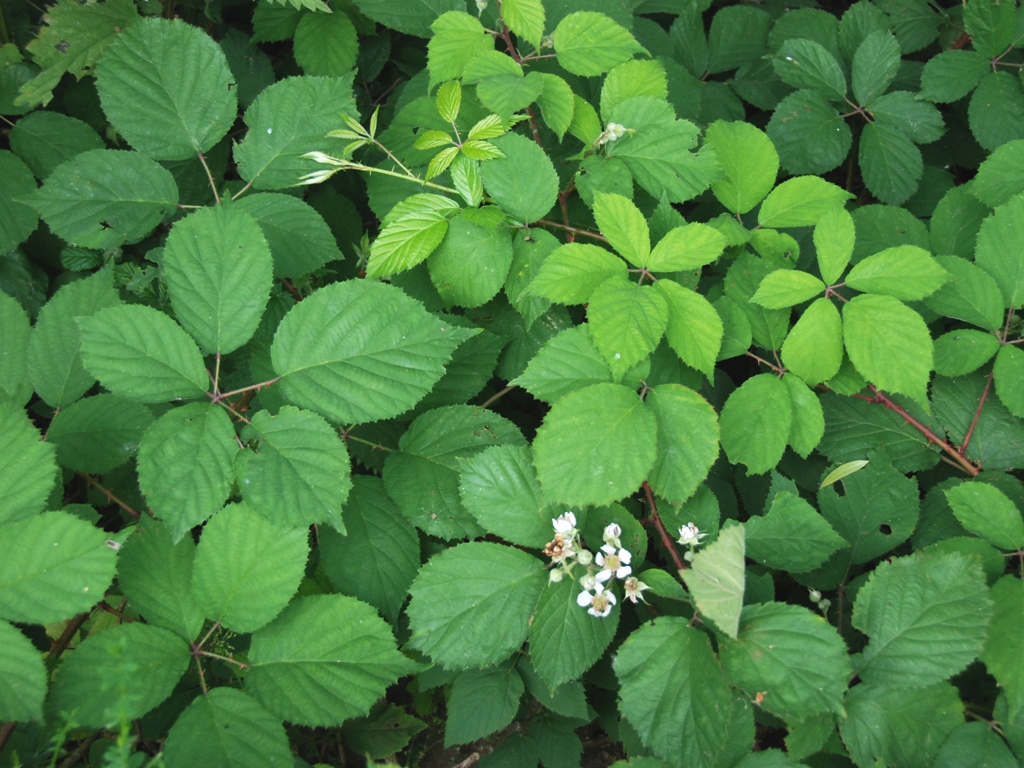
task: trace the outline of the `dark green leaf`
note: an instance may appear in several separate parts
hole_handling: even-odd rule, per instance
[[[852,61],[852,88],[857,103],[863,106],[870,105],[887,90],[895,77],[900,65],[900,47],[895,37],[889,31],[876,31],[867,35],[857,49]]]
[[[109,394],[100,394],[83,399],[60,411],[51,423],[46,437],[57,447],[57,458],[62,465],[80,472],[103,474],[122,464],[136,453],[143,434],[155,418],[146,406]]]
[[[754,516],[745,524],[746,540],[746,555],[769,568],[798,573],[809,571],[820,566],[835,552],[847,544],[811,505],[798,496],[790,492],[782,492],[775,497],[767,514],[762,517]]]
[[[338,12],[329,14],[319,13],[305,14],[300,20],[294,35],[294,44],[293,48],[295,59],[306,75],[316,76],[339,77],[345,75],[355,66],[359,47],[356,29],[346,13]]]
[[[847,91],[846,79],[839,64],[831,53],[818,43],[808,39],[799,38],[787,40],[777,51],[772,60],[772,64],[783,81],[794,88],[816,91],[831,101],[843,101]]]
[[[460,673],[453,683],[447,703],[448,718],[445,730],[445,746],[467,743],[486,736],[510,724],[518,709],[520,700],[525,690],[523,680],[512,664],[506,662],[497,666],[479,670],[468,670]]]
[[[47,673],[38,649],[17,629],[6,622],[0,621],[0,692],[0,717],[6,721],[23,722],[42,719],[43,705],[47,689]]]
[[[1010,499],[997,488],[984,482],[967,482],[945,490],[946,499],[953,512],[964,528],[999,548],[1010,551],[1014,551],[1024,547],[1024,522],[1020,512]]]
[[[921,97],[937,103],[945,103],[959,100],[972,91],[986,74],[992,71],[989,59],[974,51],[960,50],[947,50],[939,53],[927,62],[921,75]]]
[[[28,377],[27,363],[29,346],[32,332],[28,315],[16,299],[0,290],[0,325],[4,330],[4,344],[0,356],[0,404],[9,404],[22,407],[32,396],[33,387]]]
[[[0,510],[0,524],[32,517],[42,510],[53,487],[57,472],[54,446],[42,440],[40,433],[31,422],[22,408],[12,403],[0,403],[0,487],[2,491]]]
[[[1016,38],[1015,3],[997,0],[970,0],[964,6],[964,28],[971,37],[971,43],[974,50],[987,58],[995,58],[1001,56]]]
[[[321,267],[328,262],[343,259],[331,230],[319,213],[306,203],[289,195],[274,193],[250,194],[240,199],[234,206],[255,219],[268,243],[273,257],[273,274],[275,278],[299,278]]]
[[[1024,467],[1024,423],[1014,417],[997,398],[989,397],[979,412],[977,407],[987,383],[986,377],[979,371],[967,376],[956,378],[936,377],[932,387],[932,400],[936,418],[945,428],[951,442],[955,445],[962,444],[973,423],[970,442],[964,453],[965,457],[993,470]]]
[[[495,296],[504,284],[513,260],[512,236],[502,225],[502,216],[498,208],[488,207],[480,210],[468,209],[450,220],[443,240],[427,261],[432,281],[446,304],[467,307],[481,306]]]
[[[456,11],[465,12],[466,6],[462,0],[416,0],[416,2],[396,4],[393,0],[353,0],[359,11],[375,21],[401,32],[423,38],[431,37],[431,24],[447,11]]]
[[[964,258],[956,256],[939,256],[937,260],[944,270],[952,276],[951,280],[925,299],[925,303],[928,308],[944,316],[961,320],[990,331],[1003,327],[1003,296],[994,278],[987,272]]]
[[[1005,345],[999,349],[993,371],[997,395],[1005,407],[1014,415],[1020,418],[1024,418],[1024,389],[1020,386],[1024,379],[1024,352],[1015,346]]]
[[[1024,636],[1024,584],[1012,574],[1001,578],[991,589],[991,598],[994,603],[994,609],[981,657],[989,672],[1005,690],[1007,697],[1015,708],[1024,703]]]
[[[1008,141],[1024,138],[1024,89],[1019,78],[1004,71],[986,73],[971,97],[968,114],[971,131],[978,142],[985,150],[993,151]]]
[[[859,147],[859,162],[865,184],[875,197],[885,203],[896,205],[906,202],[916,191],[923,172],[923,162],[920,151],[902,131],[878,120],[865,126],[862,132]]]
[[[757,60],[766,52],[767,33],[771,22],[771,16],[759,7],[738,5],[723,7],[715,13],[711,23],[708,38],[708,74],[715,74],[732,70]]]
[[[38,225],[38,215],[27,202],[37,190],[36,182],[29,167],[19,158],[7,150],[0,150],[0,170],[5,180],[0,197],[0,252],[6,252],[25,241]]]

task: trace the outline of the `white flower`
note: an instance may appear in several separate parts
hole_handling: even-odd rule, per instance
[[[597,140],[597,144],[600,146],[616,140],[621,137],[626,133],[627,129],[623,126],[613,122],[609,122],[605,130],[600,135]]]
[[[635,576],[630,576],[624,580],[624,589],[626,598],[635,604],[638,598],[642,601],[646,602],[642,596],[642,591],[649,589],[649,586],[638,580]]]
[[[580,578],[580,583],[585,590],[592,590],[599,585],[597,581],[593,574],[589,573]]]
[[[615,523],[611,523],[604,529],[603,538],[605,543],[617,547],[621,546],[620,537],[622,533],[621,527]]]
[[[577,598],[577,603],[582,607],[588,607],[588,613],[599,618],[607,617],[616,602],[616,597],[612,592],[605,589],[602,585],[599,584],[594,587],[593,593],[585,589]]]
[[[605,544],[597,554],[595,559],[598,566],[603,569],[596,574],[596,579],[600,582],[607,582],[613,575],[621,580],[625,578],[633,571],[629,565],[632,556],[626,549],[617,549],[609,544]]]
[[[590,565],[594,557],[592,553],[588,550],[584,549],[580,549],[576,554],[577,560],[581,565],[585,566]]]
[[[561,516],[551,520],[556,533],[560,533],[569,538],[573,537],[577,533],[576,528],[577,521],[574,513],[570,511],[562,514]]]
[[[681,544],[696,546],[707,534],[701,532],[691,521],[679,529],[680,535],[678,542]]]

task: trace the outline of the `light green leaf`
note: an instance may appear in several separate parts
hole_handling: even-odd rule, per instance
[[[668,320],[668,306],[661,293],[652,286],[637,285],[626,279],[611,278],[597,287],[590,297],[587,312],[591,337],[612,371],[613,379],[618,380],[629,368],[643,360],[656,348],[667,326]]]
[[[101,728],[140,718],[169,697],[191,662],[188,645],[179,637],[164,629],[136,622],[117,625],[92,635],[78,645],[58,669],[51,693],[51,706],[55,712],[74,712],[76,722],[88,727]]]
[[[4,343],[0,351],[0,403],[21,406],[28,402],[32,394],[33,387],[28,377],[27,363],[29,346],[32,333],[29,317],[16,299],[0,290],[0,325],[4,330]]]
[[[772,310],[751,303],[751,299],[761,282],[768,273],[774,271],[778,268],[767,260],[753,255],[748,249],[742,249],[729,268],[725,280],[726,298],[730,299],[737,308],[743,314],[755,342],[766,349],[775,350],[780,349],[789,329],[790,309]]]
[[[837,205],[820,217],[814,229],[813,239],[817,261],[822,278],[826,284],[832,285],[837,282],[848,264],[853,253],[855,241],[855,226],[852,216],[841,205]]]
[[[797,573],[810,571],[820,566],[834,553],[847,545],[845,541],[807,501],[793,493],[785,491],[776,495],[772,501],[770,510],[763,516],[753,516],[745,523],[746,545],[746,556],[769,568]]]
[[[506,663],[480,670],[470,669],[459,674],[452,685],[447,702],[447,718],[444,743],[446,747],[457,744],[464,744],[489,735],[509,725],[516,714],[525,688],[522,678],[511,663]]]
[[[921,97],[937,103],[945,103],[957,101],[972,91],[986,74],[992,71],[989,58],[981,55],[975,51],[959,50],[944,50],[933,57],[926,63],[921,75]]]
[[[294,35],[293,53],[296,61],[306,75],[317,76],[340,77],[352,70],[356,63],[359,48],[356,28],[345,12],[335,13],[307,13],[301,17]]]
[[[221,508],[228,497],[233,479],[232,462],[238,449],[231,421],[222,408],[204,403],[193,403],[168,411],[151,426],[142,439],[137,460],[140,487],[155,515],[164,520],[171,530],[174,541],[178,541],[193,527],[203,522]]]
[[[243,428],[242,436],[253,449],[240,452],[235,458],[234,471],[244,499],[251,508],[270,521],[295,526],[326,523],[344,533],[341,508],[351,488],[349,455],[344,443],[339,439],[336,431],[320,415],[284,405],[274,417],[267,411],[260,411],[252,417],[252,423]]]
[[[281,189],[299,184],[300,177],[321,168],[317,162],[302,156],[311,151],[331,151],[335,145],[324,136],[339,125],[339,113],[358,118],[352,91],[352,74],[341,77],[319,77],[307,76],[286,78],[264,89],[244,114],[244,118],[249,130],[244,140],[235,146],[233,151],[239,174],[257,190]]]
[[[729,637],[737,638],[745,584],[744,552],[745,548],[745,533],[742,525],[733,525],[722,530],[715,542],[701,549],[694,557],[691,568],[680,573],[692,596],[696,609],[700,611],[704,619],[710,619],[716,627]]]
[[[106,50],[96,69],[96,85],[105,115],[117,132],[139,152],[158,160],[183,160],[208,151],[227,134],[237,117],[237,90],[233,88],[234,80],[221,47],[200,28],[182,21],[150,17],[131,25]]]
[[[769,193],[774,186],[779,168],[779,156],[771,140],[763,131],[748,123],[716,121],[707,127],[705,142],[713,147],[726,179],[713,182],[711,188],[717,199],[730,211],[737,214],[747,213]],[[727,9],[723,9],[716,17]]]
[[[822,480],[819,486],[819,490],[827,487],[862,469],[871,462],[868,460],[855,460],[844,463],[828,473]]]
[[[938,256],[937,261],[953,278],[924,300],[928,308],[944,316],[959,319],[990,331],[1001,328],[1003,323],[1003,296],[994,278],[985,270],[959,256]]]
[[[234,688],[218,687],[204,695],[200,695],[181,713],[169,732],[163,750],[163,757],[168,768],[187,768],[199,765],[217,765],[223,768],[278,768],[293,760],[286,732],[279,719],[271,715],[249,696]]]
[[[846,278],[846,284],[859,291],[887,295],[906,301],[919,300],[933,293],[951,277],[926,250],[912,245],[903,245],[888,248],[862,260],[851,269]]]
[[[1024,138],[1024,89],[1018,76],[1004,71],[989,71],[981,80],[971,97],[968,109],[968,115],[971,132],[982,147],[990,152],[1009,141]]]
[[[773,66],[783,82],[797,89],[809,89],[819,92],[832,101],[843,100],[847,91],[847,84],[841,68],[833,55],[821,45],[813,40],[799,38],[788,40],[780,47],[771,61]]]
[[[649,392],[645,401],[654,414],[657,426],[657,458],[649,476],[650,485],[658,495],[674,503],[681,504],[691,497],[706,477],[718,457],[718,421],[713,408],[696,392],[677,384],[660,384]]]
[[[108,308],[88,317],[80,319],[82,358],[88,370],[96,376],[106,388],[121,396],[147,403],[157,403],[201,396],[210,384],[200,350],[179,325],[162,312],[143,305],[126,305]]]
[[[22,408],[12,403],[0,403],[0,490],[0,524],[32,517],[42,510],[53,487],[57,472],[54,446],[42,440],[40,433],[31,422]]]
[[[361,475],[354,478],[352,491],[343,508],[345,535],[341,535],[336,530],[324,527],[319,530],[319,556],[324,572],[339,591],[370,603],[392,621],[396,619],[405,601],[407,591],[420,566],[420,542],[416,530],[385,491],[382,481],[375,477]]]
[[[767,134],[777,148],[783,168],[794,174],[823,174],[839,166],[846,158],[852,144],[852,134],[849,127],[836,108],[825,96],[816,91],[800,90],[785,96],[778,104],[766,128]]]
[[[881,389],[908,395],[923,405],[927,404],[927,385],[932,365],[932,344],[930,334],[920,315],[896,299],[888,296],[866,294],[855,297],[843,306],[844,342],[850,359],[862,375]]]
[[[999,349],[993,371],[997,394],[1000,400],[1012,414],[1020,418],[1024,418],[1024,390],[1021,385],[1024,380],[1024,352],[1015,346],[1005,345]]]
[[[975,263],[991,275],[996,282],[1004,298],[1004,307],[1017,308],[1024,306],[1024,251],[1018,247],[1024,236],[1024,195],[1013,198],[1002,206],[996,209],[995,213],[984,221],[978,234]]]
[[[291,309],[278,328],[270,353],[275,370],[283,379],[281,383],[285,396],[298,406],[316,411],[339,424],[365,423],[395,416],[414,406],[441,377],[455,347],[475,333],[429,315],[420,304],[395,287],[367,280],[336,283],[322,288]],[[371,401],[363,396],[370,390],[375,394]]]
[[[792,424],[789,436],[789,444],[798,455],[806,459],[818,445],[823,437],[825,426],[823,410],[817,395],[797,376],[788,375],[782,378],[789,390],[792,406]]]
[[[852,88],[857,103],[863,106],[870,105],[886,91],[896,76],[900,65],[901,49],[893,33],[886,31],[876,31],[867,35],[857,49],[852,61]]]
[[[44,623],[60,621],[89,609],[101,599],[114,578],[116,554],[106,543],[106,533],[67,512],[47,512],[4,526],[0,538],[0,618],[23,623]]]
[[[711,768],[728,748],[727,740],[734,735],[736,710],[728,683],[713,652],[707,634],[689,626],[685,618],[668,616],[645,624],[622,644],[614,659],[613,666],[621,684],[620,705],[623,714],[654,753],[662,758],[697,768]]]
[[[249,652],[250,668],[245,678],[245,688],[271,713],[292,723],[308,726],[336,726],[353,717],[365,715],[373,704],[402,676],[416,671],[420,667],[398,651],[390,628],[371,607],[353,598],[338,594],[303,597],[292,602],[273,622],[254,633]]]
[[[965,482],[944,491],[944,495],[957,519],[966,529],[1002,550],[1014,551],[1024,547],[1024,522],[1021,513],[1010,499],[996,487],[983,482]]]
[[[602,116],[608,120],[616,107],[627,99],[642,96],[647,96],[663,100],[668,97],[668,83],[664,65],[659,60],[631,60],[618,65],[607,74],[601,89],[600,103]]]
[[[1015,140],[1006,143],[999,147],[982,162],[970,186],[970,193],[988,206],[994,208],[1005,204],[1012,198],[1024,191],[1024,140]]]
[[[444,83],[438,90],[435,99],[435,105],[442,119],[447,123],[452,123],[456,121],[461,108],[462,94],[461,83],[456,81]]]
[[[541,0],[508,0],[502,4],[501,11],[502,19],[517,36],[539,49],[545,28],[545,10]]]
[[[508,134],[493,140],[493,144],[506,156],[481,164],[481,174],[485,190],[503,211],[521,223],[531,223],[545,216],[556,203],[559,187],[558,176],[551,161],[541,148],[531,140],[517,134]]]
[[[367,268],[367,277],[383,277],[409,269],[426,259],[442,241],[447,231],[450,218],[459,210],[459,206],[450,199],[433,194],[421,193],[407,198],[394,207],[382,223],[383,227],[381,233],[373,243]]]
[[[643,215],[631,200],[618,194],[607,194],[598,192],[594,197],[594,216],[599,228],[616,251],[635,267],[646,267],[650,252],[650,236],[648,227]]]
[[[70,244],[88,248],[105,249],[143,240],[178,204],[178,191],[171,173],[146,156],[134,152],[100,149],[85,152],[57,167],[28,201],[38,212],[53,232]]]
[[[602,131],[602,124],[597,112],[591,104],[573,93],[573,112],[568,131],[586,145],[590,146],[596,141]]]
[[[31,199],[37,191],[37,186],[31,170],[22,160],[7,150],[0,150],[0,172],[5,180],[0,196],[0,252],[5,253],[25,241],[38,225],[38,215],[26,201]]]
[[[810,387],[830,379],[839,372],[843,357],[843,329],[840,314],[829,298],[818,298],[808,307],[786,337],[781,350],[782,361],[786,368],[801,378]]]
[[[462,543],[433,557],[421,569],[410,590],[411,601],[407,609],[412,635],[410,644],[448,669],[461,669],[490,665],[504,660],[524,642],[528,632],[529,619],[548,580],[542,562],[531,555],[508,546],[486,542]]]
[[[479,210],[467,210],[451,218],[443,240],[427,261],[433,284],[446,304],[467,307],[479,307],[497,295],[504,284],[513,260],[512,238],[508,229],[502,226],[502,214],[496,207],[490,206]]]
[[[134,608],[145,617],[147,622],[170,630],[188,642],[194,641],[203,627],[204,617],[193,596],[192,578],[196,547],[192,539],[188,536],[174,544],[169,528],[145,516],[118,552],[118,584]]]
[[[462,462],[495,445],[525,445],[525,441],[515,424],[489,411],[468,405],[456,405],[431,410],[418,417],[401,438],[398,451],[390,453],[385,463],[383,477],[388,492],[408,519],[428,534],[446,539],[474,537],[481,534],[474,519],[461,502],[459,491],[459,471]]]
[[[569,85],[559,76],[546,73],[538,73],[542,76],[543,89],[537,100],[545,125],[553,131],[561,141],[573,122],[575,115],[575,97]]]
[[[552,536],[551,515],[542,500],[541,488],[531,461],[531,453],[527,447],[516,445],[491,446],[473,457],[460,462],[459,487],[462,503],[483,529],[512,543],[538,549],[543,548]]]
[[[604,14],[588,11],[581,11],[565,16],[558,24],[553,34],[554,46],[559,64],[570,73],[586,77],[601,75],[617,65],[631,58],[636,53],[647,53],[644,49],[627,30]]]
[[[763,709],[790,722],[823,713],[844,714],[843,701],[851,672],[848,650],[839,633],[820,616],[801,606],[773,602],[744,606],[740,619],[740,631],[735,640],[724,642],[721,648],[723,666],[732,683],[745,690],[763,692]]]
[[[714,367],[721,348],[724,331],[722,320],[712,304],[700,294],[671,280],[663,279],[653,285],[662,296],[668,305],[668,323],[665,330],[666,338],[669,344],[683,362],[705,374],[709,379],[713,379]]]
[[[1017,708],[1024,702],[1024,583],[1013,575],[1005,575],[991,589],[990,596],[995,605],[981,657],[989,672],[1004,690],[1012,707]]]
[[[958,553],[918,553],[880,564],[857,594],[852,617],[853,624],[870,638],[860,658],[857,673],[867,683],[882,684],[898,688],[936,683],[965,669],[982,650],[986,635],[986,627],[994,609],[984,577],[975,559]]]
[[[994,335],[973,329],[959,329],[945,333],[934,341],[934,365],[936,373],[945,376],[961,376],[974,371],[987,362],[1000,350],[999,339]]]
[[[481,103],[488,109],[496,113],[505,120],[509,120],[514,113],[525,109],[540,97],[544,87],[544,79],[539,73],[531,72],[524,77],[504,73],[485,77],[477,83],[477,95]],[[488,159],[481,156],[474,159]]]
[[[537,275],[527,288],[527,292],[562,304],[582,304],[587,302],[599,285],[613,278],[626,277],[627,267],[621,259],[604,249],[588,244],[571,243],[556,248],[544,261]]]
[[[613,608],[609,616],[601,619],[592,616],[576,602],[582,590],[576,579],[566,578],[557,583],[548,583],[541,593],[529,628],[529,644],[530,656],[537,673],[552,692],[582,675],[598,661],[614,637],[621,614],[621,609]]]
[[[682,271],[699,268],[716,260],[722,253],[727,243],[725,236],[712,226],[700,223],[690,223],[683,226],[673,228],[658,242],[647,261],[646,266],[655,271]]]
[[[785,450],[791,429],[793,417],[791,399],[788,388],[780,379],[772,374],[764,373],[750,378],[729,396],[720,414],[721,441],[723,448],[731,462],[745,464],[749,474],[761,474],[775,467]]]
[[[46,438],[56,446],[58,461],[64,466],[80,472],[103,474],[122,464],[135,454],[143,434],[155,420],[147,406],[109,394],[102,394],[82,399],[59,412],[52,421]]]
[[[4,721],[25,722],[42,719],[43,705],[47,689],[47,672],[38,649],[17,629],[6,622],[0,621],[0,703],[0,716]]]
[[[259,193],[246,195],[233,204],[236,210],[240,210],[252,217],[259,226],[270,248],[273,259],[273,277],[278,278],[300,278],[332,261],[343,259],[331,230],[318,212],[305,202],[290,195],[278,193]]]
[[[781,309],[805,302],[824,291],[825,285],[817,278],[807,273],[797,270],[789,270],[781,269],[769,273],[761,282],[751,301],[771,309]]]
[[[449,170],[453,185],[468,205],[474,208],[479,206],[482,200],[483,192],[483,186],[480,174],[480,162],[471,159],[461,154],[453,160]]]
[[[552,404],[565,395],[593,384],[611,382],[612,378],[610,369],[590,337],[587,324],[583,324],[564,330],[547,342],[530,361],[525,371],[510,383],[522,387],[535,397]]]
[[[862,132],[859,147],[859,162],[864,181],[871,193],[885,204],[898,205],[907,201],[917,190],[923,171],[923,162],[920,151],[904,133],[895,127],[876,121],[865,126]]]
[[[759,211],[758,222],[762,227],[780,228],[810,226],[816,225],[821,218],[835,207],[852,198],[852,194],[816,176],[803,176],[790,179],[777,186],[765,199]]]
[[[555,403],[538,432],[533,445],[535,466],[547,501],[578,505],[604,505],[620,499],[636,490],[647,476],[656,458],[657,427],[655,417],[628,387],[616,384],[596,384],[565,396]]]

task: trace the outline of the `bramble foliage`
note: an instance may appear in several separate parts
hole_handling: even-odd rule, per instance
[[[1024,757],[1024,116],[1024,10],[1013,0],[862,0],[844,7],[684,0],[462,0],[58,1],[44,12],[26,0],[0,3],[0,111],[9,127],[0,157],[0,725],[0,765],[211,766],[353,765],[394,756],[399,765],[513,768],[588,766],[707,768],[1017,766]]]

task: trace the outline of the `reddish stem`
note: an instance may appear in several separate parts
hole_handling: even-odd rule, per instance
[[[575,227],[548,219],[539,219],[533,224],[561,229],[576,235],[583,236],[606,243],[609,241],[603,235],[584,229]]]
[[[970,426],[966,433],[962,444],[958,450],[959,456],[964,456],[974,432],[982,410],[988,396],[993,379],[993,373],[991,372],[987,375],[986,385],[980,398]]]
[[[670,554],[678,571],[689,569],[676,550],[673,541],[665,529],[658,512],[654,498],[653,492],[648,482],[644,481],[643,486],[651,511],[651,519],[655,526],[659,532],[662,542]]]
[[[785,375],[785,369],[762,358],[748,351],[747,350],[746,356],[750,357],[762,364],[769,367],[775,373],[779,376]]]
[[[86,480],[87,484],[91,485],[106,496],[109,502],[114,503],[136,519],[140,518],[140,514],[120,499],[109,490],[101,485],[96,480],[86,473],[79,472],[79,476]]]

